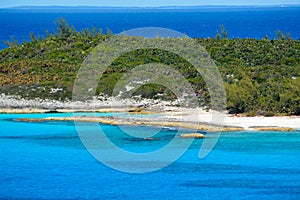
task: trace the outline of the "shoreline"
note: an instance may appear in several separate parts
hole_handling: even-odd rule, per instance
[[[162,112],[146,110],[134,112],[134,110],[130,108],[106,108],[94,110],[82,110],[58,109],[56,113],[74,113],[74,116],[68,117],[57,117],[33,118],[22,118],[17,120],[31,122],[58,121],[65,121],[88,122],[96,122],[104,124],[117,125],[131,125],[138,126],[142,125],[149,126],[178,127],[211,132],[215,132],[222,131],[220,132],[237,131],[295,131],[300,129],[300,116],[286,116],[264,117],[259,116],[253,117],[244,117],[226,114],[224,114],[224,119],[223,124],[215,124],[212,120],[213,111],[206,112],[200,109],[199,110],[184,108],[184,109],[165,107],[166,111],[160,111]],[[90,117],[84,116],[84,113],[94,113],[126,113],[128,117]],[[17,110],[13,109],[8,113],[15,114],[23,114],[38,113],[47,113],[48,110],[41,110],[27,109]],[[157,114],[162,115],[154,118],[151,116]],[[143,115],[144,117],[137,117],[134,115]],[[77,117],[76,113],[82,113]]]
[[[119,117],[111,119],[97,117],[92,119],[83,118],[60,118],[62,119],[54,118],[50,119],[45,118],[44,121],[48,120],[67,121],[79,120],[95,122],[96,121],[100,123],[118,125],[118,124],[137,125],[144,125],[163,126],[189,128],[192,129],[208,131],[216,131],[220,130],[220,126],[223,126],[223,131],[292,131],[300,129],[300,116],[278,116],[268,117],[258,116],[250,117],[227,114],[226,112],[218,114],[222,115],[224,122],[222,123],[213,122],[213,115],[217,112],[213,111],[207,111],[201,108],[184,108],[176,106],[176,102],[170,102],[146,99],[138,100],[129,99],[121,100],[111,97],[101,97],[88,102],[61,102],[53,100],[43,100],[39,99],[27,100],[12,96],[1,94],[0,97],[0,114],[30,114],[37,113],[41,114],[45,113],[76,113],[80,112],[85,113],[89,113],[93,112],[98,113],[123,113],[132,114],[132,117],[125,117],[121,118]],[[134,117],[135,114],[144,115],[143,118]],[[151,114],[159,114],[159,117],[151,118]],[[28,121],[34,121],[34,119],[29,119]]]

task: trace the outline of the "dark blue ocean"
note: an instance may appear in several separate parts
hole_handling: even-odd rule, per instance
[[[57,10],[32,10],[0,9],[0,41],[9,40],[11,35],[20,41],[27,40],[30,32],[34,32],[37,35],[45,36],[45,29],[51,32],[55,31],[54,21],[59,17],[63,17],[78,30],[94,27],[102,28],[105,33],[107,27],[116,33],[135,28],[146,27],[159,27],[172,29],[186,34],[191,37],[214,37],[220,25],[224,24],[229,33],[229,37],[240,38],[261,38],[267,35],[272,39],[274,36],[274,31],[279,30],[290,33],[293,38],[300,39],[300,7],[238,7],[234,8],[226,7],[216,8],[212,7],[210,8],[186,9],[146,9],[112,10],[108,9],[98,10]],[[0,49],[6,46],[1,42]]]
[[[73,122],[45,122],[41,123],[29,122],[17,122],[12,119],[26,117],[35,118],[57,116],[69,116],[73,114],[60,114],[0,114],[0,199],[227,199],[257,199],[272,200],[277,199],[300,200],[300,132],[230,132],[222,134],[213,150],[207,157],[199,159],[198,154],[202,140],[196,140],[179,160],[167,167],[155,172],[140,174],[132,174],[116,171],[107,167],[92,157],[84,147],[78,136]],[[163,147],[176,134],[176,130],[161,130],[155,140],[137,140],[126,134],[122,134],[117,126],[101,125],[106,135],[119,147],[132,152],[138,152],[142,149],[155,149]],[[126,127],[145,132],[153,131],[154,127]],[[112,116],[108,113],[99,115]]]

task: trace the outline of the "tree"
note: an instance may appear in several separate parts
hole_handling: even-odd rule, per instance
[[[224,38],[228,38],[228,32],[223,24],[220,26],[219,27],[221,32],[220,34],[218,30],[216,33],[215,38],[218,39]]]
[[[220,26],[221,32],[221,34],[223,38],[228,38],[228,32],[223,24]]]
[[[66,20],[67,19],[62,18],[58,18],[57,22],[56,23],[55,22],[58,33],[58,37],[62,40],[67,40],[72,34],[72,29]]]
[[[32,43],[34,43],[38,40],[37,39],[33,32],[32,31],[29,35],[29,37]]]
[[[291,40],[291,37],[289,32],[285,33],[284,34],[281,30],[277,30],[276,32],[275,30],[275,38],[278,40]]]
[[[11,38],[11,41],[7,40],[8,41],[2,41],[11,48],[16,47],[20,44],[19,43],[17,39],[16,40],[13,36],[9,37]]]

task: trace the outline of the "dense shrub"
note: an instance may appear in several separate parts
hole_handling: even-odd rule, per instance
[[[258,111],[266,116],[271,113],[300,114],[300,41],[291,39],[288,34],[277,32],[278,39],[270,40],[266,37],[262,39],[229,39],[227,30],[221,25],[221,33],[218,38],[194,39],[208,51],[221,72],[225,85],[227,96],[227,108],[230,113],[247,113],[252,115]],[[82,62],[93,48],[112,35],[111,31],[106,35],[95,28],[78,32],[63,19],[59,19],[57,23],[57,32],[52,34],[48,33],[46,38],[41,38],[30,33],[31,41],[20,44],[14,39],[8,43],[11,47],[0,51],[0,92],[22,95],[31,98],[43,95],[42,98],[53,98],[58,99],[71,98],[72,86]],[[193,86],[197,95],[204,105],[210,106],[209,93],[204,81],[191,65],[181,58],[173,54],[159,50],[152,49],[150,50],[138,50],[122,56],[113,62],[99,82],[97,93],[111,94],[115,84],[122,75],[134,67],[144,63],[159,62],[174,66]],[[144,97],[157,97],[157,94],[166,94],[161,97],[171,99],[176,97],[165,88],[149,84],[135,93]],[[49,92],[58,85],[64,90],[55,94]]]

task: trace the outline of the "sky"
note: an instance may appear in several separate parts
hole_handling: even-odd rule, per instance
[[[119,7],[117,6],[123,7],[130,6],[145,7],[168,6],[184,6],[207,5],[269,5],[292,4],[300,4],[300,0],[0,0],[0,7],[7,7],[26,6],[30,5],[31,6],[47,6],[51,5],[64,6],[114,6]]]

